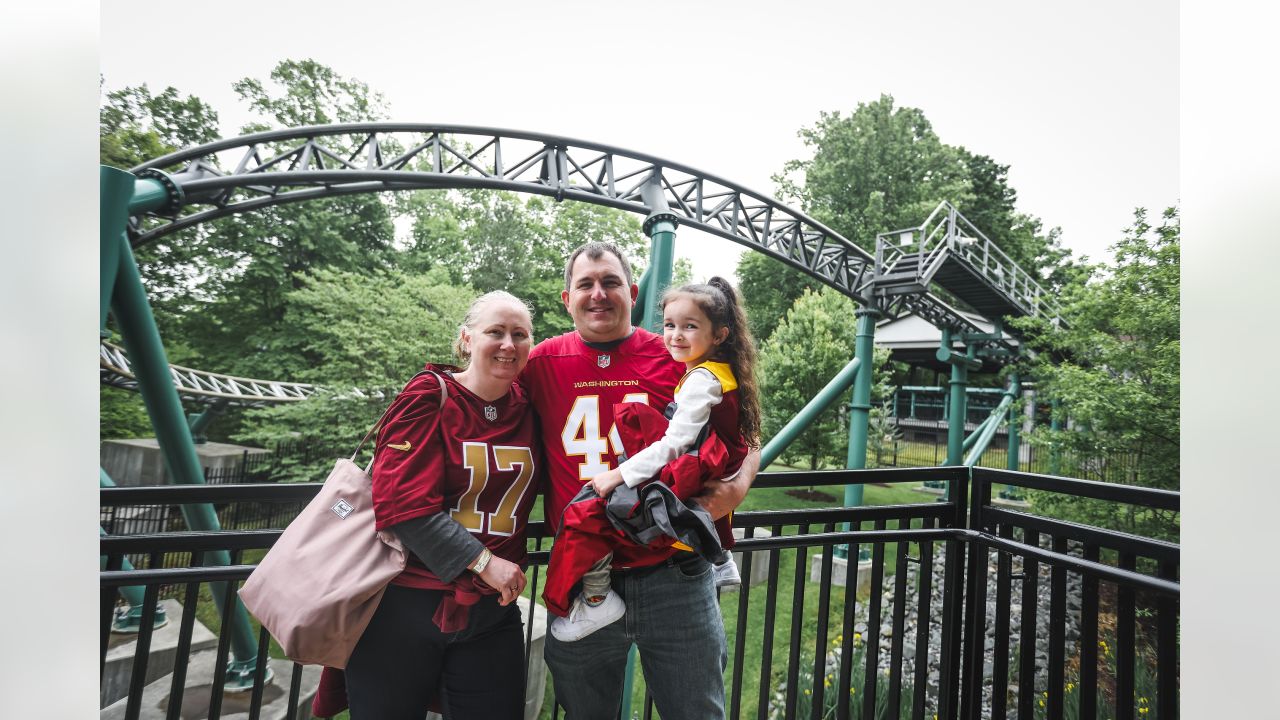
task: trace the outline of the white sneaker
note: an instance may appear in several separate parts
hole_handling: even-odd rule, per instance
[[[556,617],[552,622],[549,629],[554,638],[563,642],[571,642],[576,641],[622,618],[625,613],[625,604],[617,594],[611,591],[600,604],[592,606],[580,595],[576,598],[567,617]]]
[[[715,586],[718,588],[722,587],[740,585],[741,579],[736,563],[731,559],[722,564],[713,566],[713,570],[715,581]]]

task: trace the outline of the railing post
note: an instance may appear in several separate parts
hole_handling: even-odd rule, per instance
[[[115,618],[112,622],[112,630],[119,632],[135,632],[139,629],[144,609],[144,602],[145,586],[120,586],[118,592],[129,606],[128,612]],[[154,627],[159,628],[167,623],[166,615],[163,607],[157,605],[155,613]],[[104,469],[100,469],[100,488],[116,487],[116,485]],[[135,569],[128,558],[124,557],[121,562],[121,570],[129,571]],[[108,558],[103,554],[100,558],[100,570],[107,570]],[[108,534],[100,525],[100,537]]]
[[[965,543],[959,540],[947,540],[946,545],[946,555],[944,567],[942,620],[939,677],[938,717],[942,720],[955,720],[959,717],[957,700],[960,687],[960,674],[961,646],[964,635],[963,630],[962,612],[965,589]],[[946,501],[951,505],[952,515],[946,520],[949,526],[955,528],[967,528],[967,500],[969,496],[969,479],[971,472],[968,468],[961,468],[962,474],[956,480],[948,482]]]
[[[203,472],[192,441],[189,425],[169,373],[169,366],[139,272],[125,234],[122,230],[114,236],[101,238],[101,247],[117,244],[112,252],[119,260],[110,292],[110,311],[119,329],[137,377],[139,390],[158,441],[169,477],[173,482],[183,484],[204,484]],[[233,608],[230,617],[222,617],[229,629],[235,659],[227,670],[227,688],[250,688],[257,654],[257,644],[249,624],[247,614],[227,581],[209,583],[215,598],[224,599],[218,606]],[[139,212],[166,206],[172,199],[158,180],[136,180],[128,212]],[[211,504],[183,504],[181,510],[189,529],[215,531],[221,529]],[[205,558],[210,565],[230,565],[230,555],[225,551],[213,551]],[[111,185],[121,181],[115,173],[103,171],[101,175]],[[118,208],[102,208],[100,212],[118,212]]]
[[[1060,474],[1059,462],[1058,439],[1058,433],[1060,429],[1060,405],[1058,399],[1054,397],[1051,401],[1050,430],[1051,430],[1050,438],[1051,436],[1049,467],[1049,474],[1055,476]]]
[[[1016,402],[1009,408],[1009,419],[1006,469],[1016,472],[1020,470],[1020,448],[1021,442],[1020,435],[1022,416],[1025,411],[1025,402],[1020,406]],[[1011,377],[1014,390],[1019,398],[1022,394],[1020,379],[1016,373]]]
[[[962,718],[980,718],[984,672],[986,603],[988,560],[988,549],[974,541],[967,550],[965,633],[963,638],[962,687],[960,706]],[[982,509],[991,502],[991,483],[982,475],[982,470],[970,471],[968,528],[982,532],[988,532]]]

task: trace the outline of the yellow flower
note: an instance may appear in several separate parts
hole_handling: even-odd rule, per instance
[[[805,695],[811,695],[811,691],[808,689],[805,690]]]
[[[1139,708],[1138,709],[1138,713],[1144,715],[1148,712],[1149,708],[1145,707],[1141,707]]]
[[[1045,702],[1042,698],[1039,702],[1039,704],[1041,707],[1045,707]]]
[[[1068,683],[1065,689],[1069,692],[1073,690],[1075,686],[1074,683]]]

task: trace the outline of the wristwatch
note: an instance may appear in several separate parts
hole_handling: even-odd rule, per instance
[[[482,573],[489,563],[493,556],[490,550],[486,547],[484,548],[472,567],[468,568],[473,572],[478,575]]]

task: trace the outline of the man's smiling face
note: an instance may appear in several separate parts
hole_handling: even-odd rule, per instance
[[[572,267],[569,289],[562,292],[562,299],[574,322],[575,328],[585,340],[592,342],[608,342],[626,337],[631,329],[631,309],[638,292],[638,286],[627,284],[625,273],[619,259],[611,253],[606,252],[594,260],[584,252],[576,258]]]

